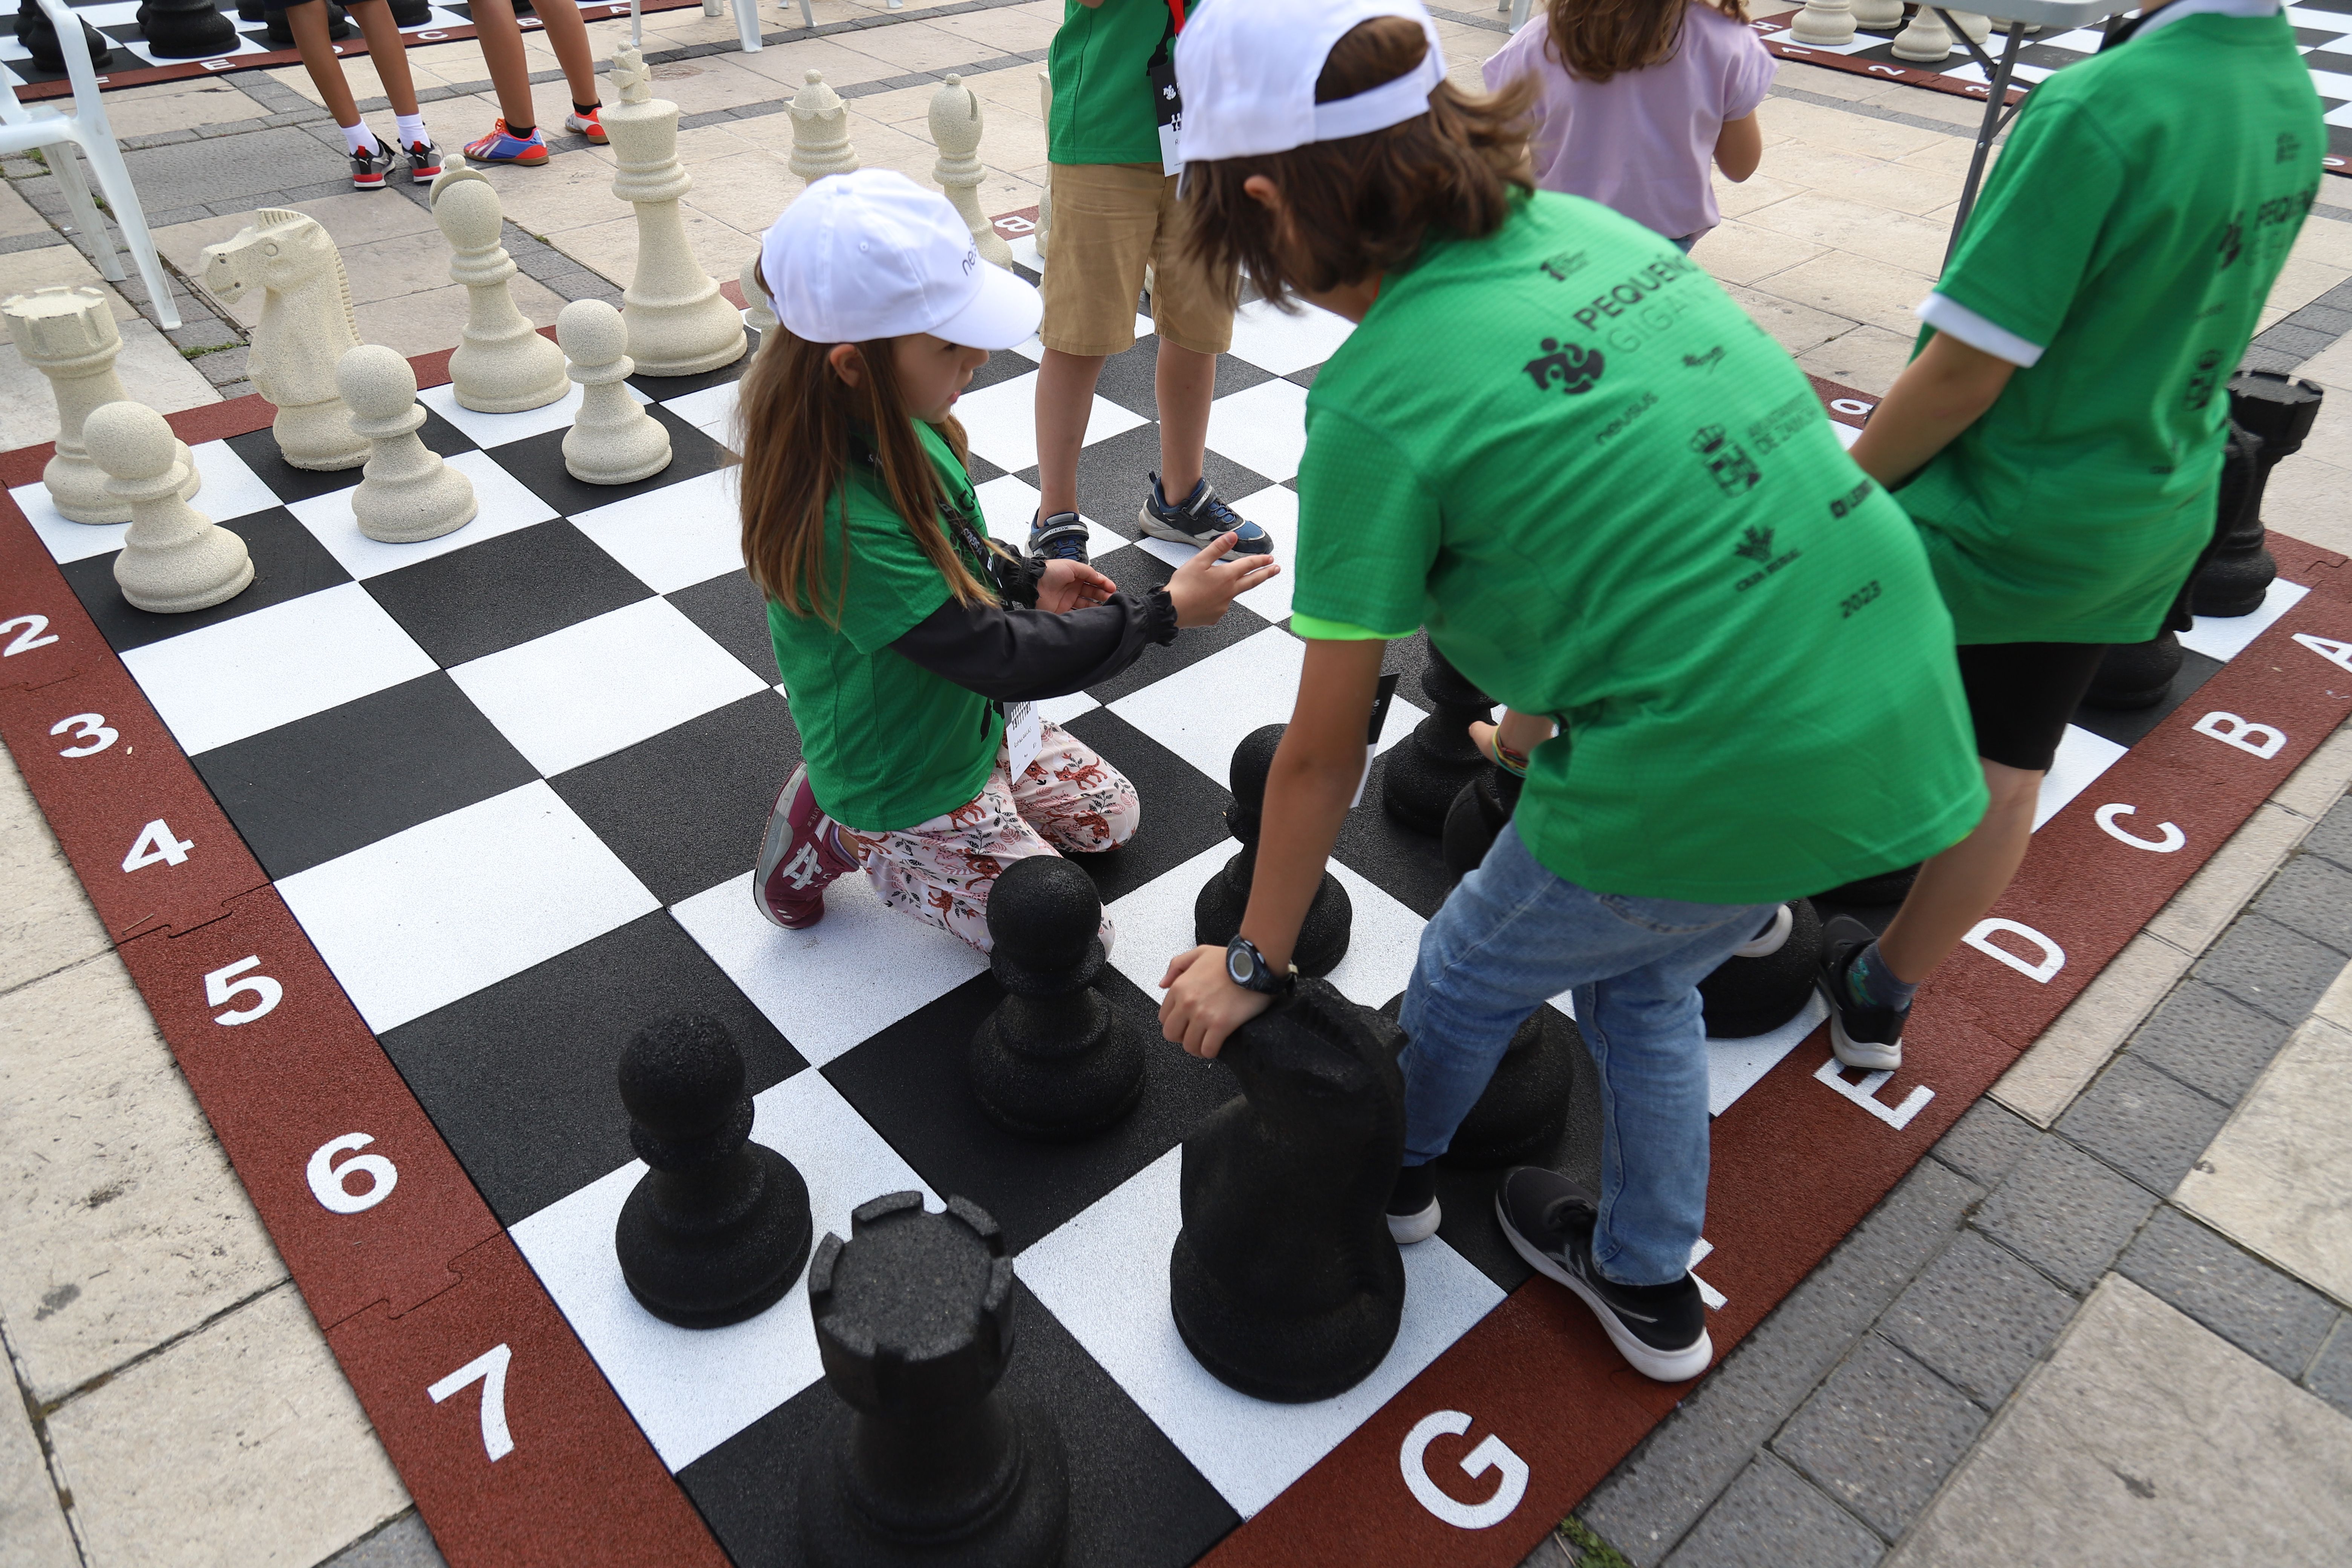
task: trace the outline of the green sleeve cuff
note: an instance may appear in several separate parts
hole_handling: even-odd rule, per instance
[[[1412,635],[1410,631],[1393,634],[1379,632],[1350,624],[1296,613],[1290,617],[1289,627],[1294,634],[1303,638],[1317,640],[1393,640]]]

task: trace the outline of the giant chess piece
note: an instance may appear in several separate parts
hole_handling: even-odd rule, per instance
[[[846,106],[814,67],[805,72],[804,84],[787,106],[792,119],[793,148],[787,163],[792,172],[809,183],[832,174],[853,172],[860,166],[857,155],[849,140]]]
[[[392,17],[395,27],[403,29],[425,26],[431,23],[431,0],[389,0]],[[523,7],[518,6],[518,15],[521,14]]]
[[[1244,846],[1202,889],[1195,902],[1195,942],[1223,946],[1240,929],[1251,890],[1266,779],[1285,727],[1276,723],[1251,732],[1235,749],[1228,773],[1234,802],[1225,814],[1228,831]],[[1344,958],[1350,934],[1353,909],[1345,889],[1327,871],[1308,909],[1294,947],[1292,963],[1301,975],[1327,975]]]
[[[146,0],[136,16],[150,52],[161,58],[187,58],[217,56],[236,51],[240,41],[234,24],[220,13],[212,0]],[[32,4],[34,0],[20,0],[20,4]]]
[[[1132,1023],[1117,1014],[1093,985],[1108,962],[1099,933],[1101,904],[1087,873],[1065,858],[1050,855],[1021,858],[1005,867],[989,895],[986,918],[992,943],[991,970],[1008,994],[976,1031],[968,1062],[971,1086],[982,1109],[995,1123],[1018,1135],[1047,1142],[1085,1138],[1125,1118],[1142,1094],[1145,1077],[1144,1042]]]
[[[809,1300],[826,1383],[849,1411],[835,1414],[812,1449],[798,1487],[801,1542],[808,1568],[911,1568],[917,1564],[968,1564],[977,1568],[1049,1568],[1063,1562],[1068,1515],[1067,1467],[1051,1412],[995,1391],[1015,1350],[1014,1268],[993,1219],[964,1198],[950,1197],[944,1214],[926,1213],[919,1192],[901,1192],[874,1199],[853,1211],[850,1239],[826,1235],[809,1268]]]
[[[1861,879],[1813,895],[1814,900],[1833,904],[1859,906],[1884,906],[1902,903],[1916,878],[1921,866],[1915,864]]]
[[[462,407],[487,413],[513,413],[541,406],[562,398],[569,391],[562,352],[536,331],[512,300],[509,284],[519,269],[500,242],[503,213],[495,189],[479,171],[453,165],[432,182],[429,199],[435,221],[454,249],[448,277],[468,289],[467,319],[449,363],[454,397]]]
[[[161,415],[133,401],[110,403],[92,412],[83,425],[83,439],[92,458],[110,476],[109,491],[129,506],[131,523],[112,571],[126,601],[141,610],[174,615],[208,608],[233,597],[253,582],[254,571],[244,539],[216,524],[181,498],[186,476],[176,452],[183,450]]]
[[[298,47],[283,8],[266,11],[266,40],[276,49],[292,49]],[[329,0],[327,6],[327,36],[330,40],[341,40],[354,36],[358,30],[342,6]]]
[[[2225,425],[2223,461],[2216,492],[2215,522],[2211,539],[2200,557],[2186,591],[2186,613],[2192,626],[2194,616],[2242,616],[2260,607],[2276,574],[2275,563],[2265,547],[2256,493],[2263,441],[2236,424],[2233,418]],[[2175,603],[2172,617],[2173,629],[2186,629],[2182,625],[2184,605]]]
[[[2126,711],[2147,709],[2162,700],[2183,665],[2185,653],[2174,630],[2167,629],[2147,642],[2110,646],[2083,700],[2087,705],[2105,710]]]
[[[89,458],[81,437],[87,416],[100,406],[130,398],[114,367],[122,344],[106,295],[89,286],[48,286],[0,301],[0,309],[20,356],[47,377],[60,418],[54,451],[41,476],[57,512],[73,521],[92,524],[120,524],[131,520],[130,503],[108,491],[108,476]],[[195,496],[201,484],[187,446],[174,440],[174,459],[187,468],[182,500]]]
[[[1851,8],[1856,26],[1879,31],[1892,30],[1900,26],[1906,18],[1903,0],[1852,0]]]
[[[35,66],[45,72],[63,73],[68,69],[53,22],[34,0],[19,0],[15,31],[17,40],[28,49]],[[111,42],[85,21],[81,25],[93,69],[105,69],[111,60]]]
[[[1035,253],[1042,267],[1046,260],[1052,218],[1051,181],[1049,176],[1040,194],[1034,241]],[[1047,126],[1051,125],[1053,95],[1050,72],[1042,70],[1037,73],[1041,104],[1040,121]]]
[[[1991,20],[1987,15],[1956,10],[1949,13],[1950,24],[1955,26],[1971,42],[1981,44],[1987,40],[1991,31]]]
[[[1731,956],[1698,984],[1706,1033],[1711,1038],[1742,1038],[1771,1033],[1799,1016],[1812,999],[1822,952],[1822,923],[1809,900],[1780,905],[1756,945],[1768,950],[1752,956]]]
[[[272,426],[283,460],[295,468],[333,472],[362,465],[371,454],[370,443],[353,432],[335,381],[341,355],[359,342],[347,279],[334,243],[316,219],[289,209],[264,208],[233,238],[205,247],[201,254],[203,283],[218,299],[231,303],[254,288],[265,291],[261,319],[253,334],[247,374],[261,395],[278,409]]]
[[[1482,773],[1462,787],[1447,813],[1442,831],[1442,852],[1449,887],[1479,865],[1513,814],[1525,780],[1489,763]]]
[[[755,255],[746,260],[739,275],[739,285],[746,303],[741,315],[746,327],[764,334],[781,324],[774,312],[772,300],[763,287],[760,274],[761,258]]]
[[[1382,1213],[1401,1167],[1404,1129],[1402,1078],[1393,1057],[1393,1033],[1325,982],[1309,981],[1227,1037],[1219,1058],[1235,1072],[1244,1095],[1213,1112],[1183,1144],[1180,1186],[1182,1225],[1170,1258],[1171,1307],[1181,1338],[1198,1362],[1221,1382],[1255,1398],[1295,1403],[1330,1398],[1357,1384],[1379,1366],[1395,1339],[1405,1290],[1404,1269]]]
[[[950,73],[933,95],[928,110],[929,128],[940,154],[932,174],[971,234],[980,258],[1009,270],[1013,265],[1012,250],[982,211],[978,192],[986,172],[977,153],[983,131],[982,108],[975,91],[963,84],[961,75]]]
[[[1449,1166],[1488,1169],[1525,1163],[1540,1163],[1564,1131],[1580,1062],[1590,1059],[1576,1024],[1547,1004],[1537,1008],[1513,1034],[1486,1086],[1457,1128],[1442,1160]],[[1403,997],[1401,994],[1383,1005],[1379,1015],[1391,1028],[1391,1050],[1400,1057],[1409,1041],[1399,1025]]]
[[[640,374],[656,376],[696,375],[731,363],[746,352],[747,337],[740,319],[692,255],[677,204],[695,184],[676,155],[680,109],[673,102],[650,97],[650,76],[635,44],[623,44],[614,53],[610,78],[621,99],[600,115],[618,165],[613,193],[635,205],[638,250],[635,268],[623,297],[628,331],[627,349]]]
[[[1382,802],[1390,816],[1416,832],[1434,836],[1441,834],[1455,796],[1490,763],[1467,732],[1470,722],[1491,720],[1494,702],[1453,667],[1431,639],[1419,687],[1433,709],[1408,736],[1387,752]]]
[[[651,1314],[682,1328],[714,1328],[742,1321],[772,1306],[795,1281],[809,1256],[812,1232],[809,1194],[803,1177],[783,1154],[750,1140],[754,1118],[740,1053],[719,1020],[702,1013],[673,1016],[636,1034],[624,1052],[618,1068],[619,1091],[632,1121],[631,1144],[650,1169],[630,1191],[614,1233],[618,1260],[630,1292]]]
[[[1790,28],[1790,37],[1794,43],[1820,47],[1832,47],[1848,44],[1853,40],[1856,22],[1853,0],[1809,0]]]
[[[2267,371],[2243,371],[2231,377],[2228,385],[2232,426],[2260,440],[2242,510],[2217,542],[2216,551],[2199,577],[2194,607],[2197,614],[2222,616],[2248,614],[2260,606],[2277,569],[2264,545],[2262,501],[2272,472],[2280,461],[2300,450],[2321,408],[2325,392],[2316,383]],[[2230,472],[2225,460],[2224,484]]]
[[[1895,38],[1891,51],[1897,58],[1915,63],[1930,64],[1942,62],[1955,51],[1953,38],[1940,14],[1930,4],[1919,4],[1910,22]]]
[[[559,314],[556,325],[562,357],[570,361],[567,374],[583,387],[582,405],[561,446],[568,473],[585,483],[613,485],[634,483],[662,470],[672,459],[671,433],[632,396],[625,380],[635,368],[626,351],[628,332],[622,314],[602,300],[582,300],[570,302]]]
[[[346,352],[338,368],[338,388],[350,411],[352,430],[372,442],[373,450],[351,500],[359,531],[368,538],[388,543],[415,543],[446,535],[472,521],[479,508],[471,479],[425,447],[415,433],[427,416],[416,400],[416,380],[406,360],[390,348],[361,344]]]

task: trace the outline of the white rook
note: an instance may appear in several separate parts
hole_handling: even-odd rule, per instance
[[[693,256],[677,204],[694,182],[676,157],[679,107],[650,96],[649,74],[635,46],[625,43],[615,51],[610,77],[622,100],[599,116],[619,165],[613,193],[635,205],[639,250],[634,275],[623,296],[629,352],[641,374],[657,376],[698,375],[740,359],[748,345],[742,320]]]
[[[519,269],[501,243],[502,210],[495,189],[478,170],[452,166],[433,181],[429,191],[434,219],[455,250],[448,276],[468,290],[467,318],[449,366],[455,398],[465,408],[488,413],[511,413],[539,407],[563,397],[570,388],[558,346],[538,333],[512,300],[509,284]]]
[[[122,344],[105,294],[89,286],[49,286],[0,301],[18,354],[47,378],[59,416],[55,454],[44,467],[42,479],[57,511],[73,522],[118,525],[131,520],[130,502],[108,492],[108,475],[89,459],[82,440],[84,422],[95,408],[130,398],[114,367]],[[182,500],[196,494],[200,482],[186,446],[174,440],[175,459],[187,468]]]

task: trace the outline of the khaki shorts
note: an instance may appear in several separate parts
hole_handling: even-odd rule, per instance
[[[1148,262],[1153,269],[1152,315],[1158,334],[1179,347],[1213,355],[1230,349],[1233,318],[1231,279],[1213,280],[1180,252],[1186,210],[1177,201],[1178,178],[1163,174],[1157,164],[1051,164],[1052,224],[1043,284],[1044,317],[1040,336],[1046,348],[1087,357],[1121,353],[1136,342],[1135,315]]]

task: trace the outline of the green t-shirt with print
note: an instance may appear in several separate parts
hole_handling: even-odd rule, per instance
[[[1411,269],[1388,276],[1364,321],[1320,369],[1307,400],[1293,614],[1401,637],[1420,626],[1479,689],[1516,710],[1558,719],[1563,735],[1536,749],[1516,820],[1531,853],[1555,874],[1601,892],[1734,904],[1803,896],[1926,858],[1962,837],[1986,802],[1945,614],[1915,530],[1845,454],[1815,393],[1790,358],[1698,266],[1649,230],[1582,197],[1536,193],[1488,239],[1432,243]]]
[[[2059,72],[2032,92],[1936,290],[2043,353],[2032,367],[2017,371],[1992,408],[1899,491],[1898,499],[1922,530],[1961,643],[2141,641],[2152,637],[2212,532],[2228,409],[2226,390],[2318,185],[2326,135],[2318,100],[2286,16],[2237,17],[2208,13],[2183,17]]]
[[[1053,92],[1048,146],[1049,163],[1066,164],[1160,163],[1158,119],[1148,69],[1173,28],[1168,0],[1105,0],[1095,7],[1066,0],[1065,19],[1049,47],[1048,66]],[[1200,0],[1186,0],[1187,17]]]
[[[986,698],[922,668],[888,646],[947,602],[949,584],[914,541],[877,471],[861,452],[853,460],[826,520],[820,604],[842,591],[838,629],[770,602],[768,616],[777,663],[796,724],[814,793],[825,812],[854,831],[877,832],[908,828],[961,806],[976,798],[992,769],[1003,729],[1002,714]],[[944,482],[948,502],[982,540],[986,529],[967,473],[935,429],[918,422],[918,435]],[[947,536],[977,576],[987,583],[986,566],[959,537],[961,529],[946,528]],[[845,586],[841,546],[845,515],[849,558]]]

